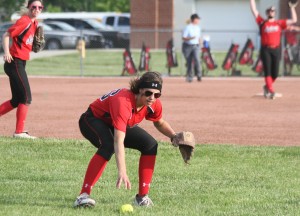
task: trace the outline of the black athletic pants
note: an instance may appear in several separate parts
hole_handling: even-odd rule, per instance
[[[32,99],[30,86],[29,83],[26,71],[25,72],[26,61],[18,58],[14,57],[14,59],[11,63],[5,62],[4,66],[4,70],[6,74],[7,74],[9,78],[12,96],[11,103],[11,105],[15,108],[20,104],[31,104]]]
[[[98,149],[97,154],[101,156],[106,160],[110,160],[110,159],[114,153],[114,127],[110,126],[101,120],[95,117],[90,109],[83,113],[80,118],[79,123],[80,130],[83,136],[87,139]],[[137,126],[131,128],[127,128],[124,143],[125,147],[128,148],[135,149],[140,151],[142,155],[157,155],[157,150],[158,144],[156,140],[148,133],[143,129]]]
[[[276,79],[278,77],[279,69],[281,54],[281,49],[280,47],[276,48],[264,47],[263,45],[261,48],[260,55],[263,63],[264,69],[264,76],[266,77],[270,76],[274,79]]]

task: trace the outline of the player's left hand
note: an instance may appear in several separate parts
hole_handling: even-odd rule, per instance
[[[289,7],[292,7],[290,8],[295,7],[298,5],[298,0],[290,0],[288,1]]]

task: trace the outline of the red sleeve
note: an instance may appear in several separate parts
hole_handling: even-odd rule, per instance
[[[256,19],[256,23],[259,25],[264,22],[264,20],[259,14]]]
[[[153,106],[151,106],[152,112],[149,112],[146,116],[145,118],[148,120],[155,122],[160,120],[162,117],[162,105],[160,100],[158,98]]]
[[[287,28],[287,20],[279,20],[277,21],[279,25],[280,25],[283,30]]]
[[[23,30],[24,31],[30,24],[31,26],[31,21],[25,17],[21,17],[20,19],[16,21],[16,23],[9,28],[8,31],[9,32],[11,37],[15,37],[21,34]]]
[[[109,111],[111,115],[112,123],[113,127],[121,131],[126,132],[126,129],[128,121],[130,118],[132,114],[132,108],[130,99],[126,97],[122,96],[117,96],[111,98],[109,109],[111,109]]]

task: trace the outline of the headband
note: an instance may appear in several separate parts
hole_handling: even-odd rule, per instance
[[[42,0],[29,0],[27,6],[28,9],[29,7],[33,2],[38,1],[42,3],[43,3]]]
[[[140,83],[139,88],[145,88],[156,89],[161,91],[162,87],[162,86],[159,82],[155,81],[151,82],[144,82],[144,81]]]

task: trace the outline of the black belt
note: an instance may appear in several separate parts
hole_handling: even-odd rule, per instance
[[[276,49],[281,47],[279,46],[271,46],[263,45],[264,48]]]
[[[199,44],[187,44],[186,42],[186,45],[191,46],[199,46]]]

